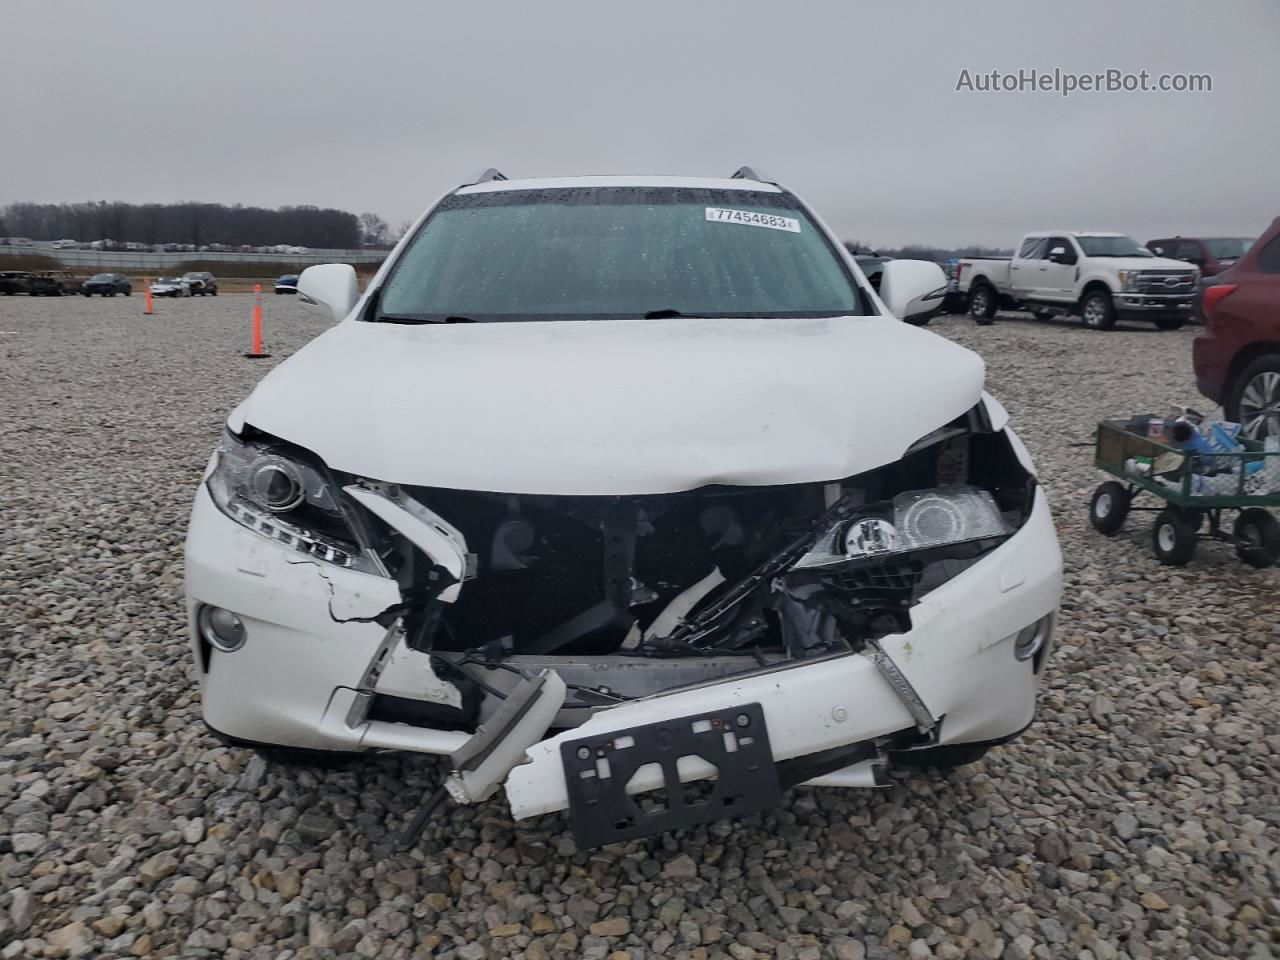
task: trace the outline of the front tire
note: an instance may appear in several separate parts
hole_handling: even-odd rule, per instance
[[[983,744],[954,744],[917,750],[912,750],[892,754],[893,766],[910,769],[934,769],[949,772],[959,767],[977,762],[989,752],[991,746]]]
[[[1254,440],[1264,440],[1269,436],[1280,436],[1280,354],[1265,354],[1251,361],[1236,378],[1230,389],[1224,408],[1228,421],[1240,423],[1245,434]]]
[[[1248,508],[1239,513],[1234,526],[1237,554],[1244,563],[1260,569],[1270,568],[1280,561],[1280,523],[1269,511],[1259,508]]]
[[[984,283],[971,289],[969,297],[968,311],[978,325],[989,325],[993,323],[997,307],[997,299],[994,291],[989,285]]]
[[[1114,305],[1110,293],[1102,290],[1094,290],[1087,293],[1081,300],[1080,309],[1082,319],[1085,326],[1097,330],[1112,330],[1116,323],[1116,315]]]
[[[1107,536],[1113,536],[1121,530],[1126,520],[1130,507],[1130,493],[1123,484],[1113,480],[1104,482],[1095,490],[1090,505],[1090,520],[1093,527],[1099,532]]]
[[[1158,513],[1153,528],[1152,536],[1153,552],[1157,560],[1163,564],[1173,566],[1185,566],[1194,557],[1198,539],[1198,524],[1194,523],[1181,512],[1173,508],[1166,508]]]
[[[262,746],[254,748],[255,752],[269,763],[279,766],[327,770],[336,770],[345,768],[354,760],[357,754],[345,752],[286,747],[273,747]]]

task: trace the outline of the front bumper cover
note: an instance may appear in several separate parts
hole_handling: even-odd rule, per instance
[[[504,780],[513,816],[524,818],[569,807],[563,749],[567,743],[758,703],[774,763],[830,754],[933,723],[933,743],[993,742],[1018,732],[1033,718],[1037,668],[1044,660],[1020,661],[1011,652],[1017,631],[1056,610],[1060,594],[1061,558],[1044,494],[1038,489],[1029,519],[1005,544],[924,598],[912,609],[912,630],[881,639],[881,652],[916,694],[915,705],[877,662],[875,651],[797,662],[636,700],[595,713],[583,725],[550,738],[540,731]],[[393,581],[315,562],[249,532],[219,512],[202,486],[193,511],[187,551],[187,584],[193,648],[203,689],[205,722],[232,737],[247,741],[334,750],[395,749],[454,755],[472,738],[466,732],[371,720],[349,726],[358,678],[387,633],[381,625],[362,621],[398,603],[400,592]],[[379,680],[379,692],[455,706],[459,691],[433,671],[430,657],[399,645],[392,651]],[[245,647],[231,655],[207,648],[195,629],[195,613],[202,602],[227,607],[242,617],[250,638]],[[829,771],[811,782],[847,786],[875,785],[872,760]],[[661,787],[661,772],[632,778],[629,793]],[[689,780],[710,774],[706,769],[689,771]]]

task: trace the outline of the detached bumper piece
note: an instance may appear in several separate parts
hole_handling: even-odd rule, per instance
[[[570,822],[578,848],[584,849],[762,811],[781,803],[781,789],[761,705],[753,703],[564,742],[561,747],[569,804]],[[627,789],[635,778],[639,790],[663,789],[665,803],[645,809]],[[703,782],[682,783],[681,765],[688,779],[706,776],[705,764],[715,768],[709,790]],[[661,769],[661,783],[653,782],[654,766]]]

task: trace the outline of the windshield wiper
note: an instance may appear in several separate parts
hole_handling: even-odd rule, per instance
[[[471,317],[452,315],[442,317],[421,315],[410,315],[382,314],[377,317],[377,322],[383,322],[407,324],[468,323],[476,322]]]

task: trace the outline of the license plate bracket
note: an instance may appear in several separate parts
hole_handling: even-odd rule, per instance
[[[675,718],[569,741],[561,744],[571,825],[577,845],[583,849],[765,810],[781,803],[781,789],[762,708],[757,702],[685,717]],[[625,789],[637,771],[650,764],[661,767],[666,801],[655,808],[650,802],[645,808]],[[696,757],[716,768],[716,779],[709,787],[703,780],[682,784],[678,767],[683,757]]]

